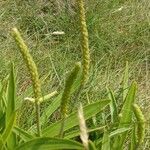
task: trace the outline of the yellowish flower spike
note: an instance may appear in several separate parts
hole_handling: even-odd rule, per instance
[[[81,31],[82,39],[81,43],[82,47],[83,59],[83,71],[81,85],[83,85],[87,82],[89,74],[90,60],[90,54],[89,45],[88,36],[88,32],[86,23],[85,14],[84,4],[83,0],[77,0],[79,9],[79,13],[80,21]]]
[[[137,140],[138,144],[141,144],[143,142],[145,135],[145,119],[143,114],[140,108],[137,104],[134,104],[133,106],[133,110],[136,118],[137,120]]]
[[[12,34],[16,42],[20,49],[20,53],[21,52],[25,62],[26,62],[28,68],[31,75],[31,78],[33,83],[34,95],[37,101],[39,100],[37,99],[41,97],[41,90],[39,77],[37,69],[35,62],[34,62],[32,57],[29,52],[28,48],[24,42],[24,41],[21,36],[18,30],[16,29],[18,28],[13,28],[12,30]]]
[[[66,80],[64,91],[61,99],[61,107],[60,105],[61,118],[64,120],[66,118],[68,109],[68,103],[71,93],[71,89],[74,82],[77,77],[79,71],[81,67],[81,63],[79,62],[78,61],[75,65],[74,69],[72,70],[70,74]],[[63,134],[63,130],[64,122],[63,120],[62,125],[60,131],[60,135],[62,138]]]
[[[32,57],[29,52],[28,47],[26,45],[19,32],[17,29],[18,28],[13,28],[12,31],[12,35],[16,42],[19,48],[25,62],[27,66],[31,76],[33,86],[35,101],[36,112],[37,126],[37,132],[39,137],[40,135],[40,120],[39,122],[40,115],[40,111],[39,100],[41,96],[41,87],[38,73],[37,68],[35,62],[34,62]]]

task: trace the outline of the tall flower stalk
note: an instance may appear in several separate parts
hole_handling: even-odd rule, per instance
[[[72,71],[71,71],[69,76],[68,76],[66,80],[65,85],[64,91],[61,99],[61,104],[60,109],[61,115],[62,121],[63,119],[60,131],[60,137],[63,137],[64,126],[65,118],[67,117],[68,105],[69,100],[71,96],[71,89],[75,80],[76,80],[78,73],[80,70],[81,66],[80,62],[77,62],[75,65],[75,66]]]
[[[40,120],[40,104],[39,100],[41,96],[41,87],[38,73],[37,68],[35,62],[34,62],[32,57],[29,52],[28,48],[25,43],[18,30],[16,29],[18,28],[13,28],[12,31],[12,35],[16,42],[19,48],[25,62],[30,73],[33,86],[35,102],[36,115],[37,127],[37,134],[39,137],[41,133]]]
[[[83,63],[82,61],[83,70],[81,84],[82,88],[85,85],[88,79],[89,75],[90,59],[89,41],[88,40],[88,32],[86,22],[85,12],[84,5],[84,1],[82,0],[77,0],[79,9],[79,17],[80,21],[81,35],[82,39],[81,41],[82,51],[82,55]]]

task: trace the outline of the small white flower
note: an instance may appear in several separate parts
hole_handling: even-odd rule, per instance
[[[121,7],[112,12],[112,13],[116,13],[117,12],[122,11],[122,10],[124,7],[122,5]]]
[[[64,35],[66,33],[63,31],[55,31],[50,34],[54,35]]]

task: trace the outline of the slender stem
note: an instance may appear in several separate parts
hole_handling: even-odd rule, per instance
[[[36,102],[35,102],[36,116],[37,125],[36,123],[37,127],[37,136],[41,137],[39,136],[41,136],[41,132],[40,119],[40,103]]]
[[[64,128],[65,120],[65,116],[62,120],[62,122],[60,130],[59,137],[62,138],[64,137]]]

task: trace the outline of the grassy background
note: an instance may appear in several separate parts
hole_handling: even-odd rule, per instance
[[[83,97],[86,101],[88,98],[91,102],[98,99],[104,98],[107,96],[106,87],[111,87],[119,97],[119,93],[122,82],[122,76],[126,61],[129,61],[130,80],[136,80],[138,83],[138,91],[137,98],[143,109],[147,120],[147,131],[150,130],[149,123],[149,119],[150,96],[149,92],[150,80],[149,67],[150,61],[150,12],[149,14],[150,4],[149,0],[144,0],[140,1],[136,0],[91,0],[86,2],[86,11],[91,54],[91,68],[90,77],[88,85],[89,85],[83,92]],[[12,27],[16,26],[22,33],[38,66],[39,70],[40,76],[47,75],[47,79],[43,86],[44,89],[43,94],[53,91],[55,89],[62,89],[64,82],[64,78],[75,62],[81,59],[80,35],[78,23],[77,8],[75,4],[70,2],[66,7],[64,2],[59,0],[56,1],[52,0],[36,0],[16,0],[6,1],[2,0],[0,3],[0,68],[0,79],[7,75],[10,61],[14,61],[17,69],[18,83],[18,94],[21,94],[31,83],[30,79],[27,73],[27,69],[24,64],[21,56],[10,34],[10,31]],[[51,34],[55,31],[64,31],[66,35],[54,36]],[[149,148],[149,131],[146,138],[144,149]]]

